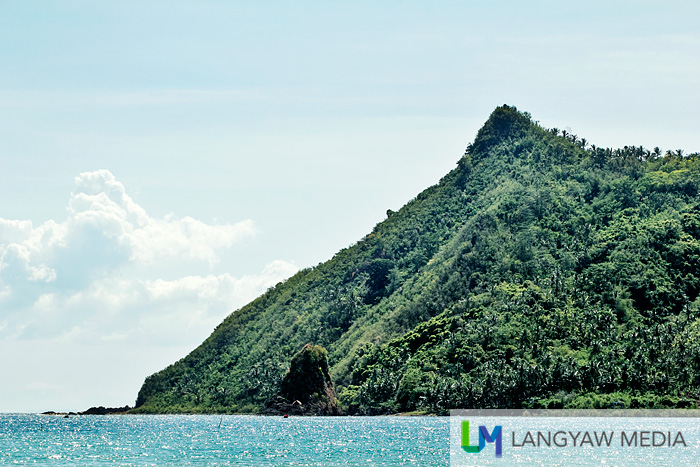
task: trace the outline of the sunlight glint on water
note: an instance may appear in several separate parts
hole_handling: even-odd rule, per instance
[[[69,418],[35,415],[7,415],[0,415],[0,465],[45,465],[49,466],[78,465],[156,466],[167,465],[316,466],[398,466],[402,465],[445,466],[449,461],[449,424],[447,419],[434,417],[302,417],[206,416],[78,416]]]

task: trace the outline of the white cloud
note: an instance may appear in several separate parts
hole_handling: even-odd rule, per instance
[[[220,261],[219,252],[256,233],[253,222],[248,220],[231,225],[211,225],[189,217],[177,218],[171,215],[163,218],[153,218],[127,194],[124,186],[107,170],[81,173],[75,180],[77,189],[70,195],[66,221],[49,221],[35,227],[31,221],[0,219],[0,334],[5,338],[56,338],[69,341],[141,341],[195,344],[209,333],[227,314],[256,297],[268,287],[294,274],[298,268],[284,261],[273,261],[257,274],[237,278],[230,274],[184,275],[165,279],[158,275],[164,264],[178,266],[171,269],[176,271],[193,264],[212,265]]]

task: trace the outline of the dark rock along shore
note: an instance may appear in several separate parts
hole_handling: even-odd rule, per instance
[[[292,358],[289,371],[285,376],[281,384],[279,394],[267,404],[261,413],[267,415],[340,415],[333,383],[330,377],[327,358],[327,352],[323,347],[307,344]]]

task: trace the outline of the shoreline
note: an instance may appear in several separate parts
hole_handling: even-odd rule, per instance
[[[191,412],[144,413],[136,413],[130,412],[131,408],[127,410],[123,408],[114,408],[94,407],[82,412],[67,412],[47,411],[39,413],[31,412],[26,412],[26,414],[41,415],[61,417],[83,416],[104,415],[124,415],[128,416],[145,415],[149,416],[174,415],[201,416],[251,416],[271,418],[279,417],[282,418],[288,418],[283,415],[276,415],[253,413],[241,413],[199,412],[195,413]],[[401,412],[392,414],[370,415],[288,415],[289,418],[293,417],[300,418],[316,417],[331,418],[354,417],[370,417],[374,418],[391,417],[400,417],[404,418],[419,417],[448,417],[448,414],[443,415],[425,412],[413,411],[415,412]]]
[[[79,412],[66,412],[46,411],[39,414],[40,415],[61,416],[65,417],[83,415],[128,415],[133,408],[127,405],[122,407],[106,407],[102,406],[89,408],[85,411]]]

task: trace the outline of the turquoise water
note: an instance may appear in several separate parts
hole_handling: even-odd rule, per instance
[[[480,425],[503,427],[503,457],[495,458],[495,445],[490,444],[479,454],[468,454],[461,450],[459,417],[303,417],[209,416],[77,416],[66,419],[62,417],[19,414],[0,414],[0,465],[71,466],[227,466],[448,466],[461,467],[491,465],[500,467],[525,466],[700,466],[700,419],[627,418],[561,419],[503,418],[470,418],[474,430]],[[616,432],[616,441],[608,448],[569,445],[564,448],[527,446],[518,448],[513,445],[513,435],[522,443],[524,433],[534,430]],[[683,432],[687,446],[631,448],[619,446],[620,432],[655,430],[662,432]],[[479,438],[474,431],[474,443]]]
[[[212,416],[76,416],[67,419],[55,416],[16,414],[0,414],[0,465],[73,466],[79,465],[142,466],[234,465],[239,466],[445,466],[449,464],[449,419],[433,417],[298,417]]]

